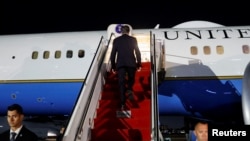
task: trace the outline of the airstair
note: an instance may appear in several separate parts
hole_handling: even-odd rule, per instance
[[[101,39],[100,44],[86,80],[85,84],[69,121],[64,131],[60,140],[65,141],[97,141],[101,140],[110,141],[116,140],[123,141],[158,141],[158,121],[157,102],[157,98],[153,96],[153,103],[152,100],[152,92],[156,96],[157,91],[150,89],[154,86],[154,89],[157,85],[155,77],[156,77],[156,70],[153,64],[156,64],[156,61],[150,63],[150,58],[154,58],[159,55],[150,56],[150,48],[151,44],[148,42],[149,49],[147,51],[143,50],[142,55],[142,69],[140,72],[136,72],[136,82],[134,86],[134,101],[127,100],[125,110],[120,110],[120,102],[117,76],[110,72],[110,67],[109,56],[111,49],[112,41],[115,37],[115,35],[111,33],[107,44],[102,44],[106,42]],[[150,35],[149,34],[145,36],[149,39]],[[153,69],[154,75],[151,73]]]
[[[101,98],[99,101],[99,106],[97,110],[97,114],[94,120],[94,127],[92,130],[91,141],[98,141],[102,140],[109,141],[117,140],[122,141],[148,141],[152,138],[150,137],[151,131],[151,104],[150,71],[150,62],[142,64],[143,68],[140,72],[136,72],[135,84],[133,89],[134,89],[134,101],[126,100],[126,106],[125,110],[120,110],[120,96],[118,86],[118,80],[116,74],[108,73],[106,83],[102,92]]]

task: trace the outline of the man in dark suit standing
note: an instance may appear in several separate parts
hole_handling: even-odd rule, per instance
[[[10,129],[6,131],[1,134],[0,135],[0,140],[3,141],[38,141],[38,136],[34,133],[24,126],[22,122],[24,118],[24,115],[23,110],[21,106],[17,104],[13,104],[8,107],[7,116],[7,120],[10,127]],[[13,138],[13,134],[15,134],[14,136]]]
[[[121,31],[122,35],[114,39],[113,43],[113,47],[111,53],[110,60],[111,58],[112,72],[114,73],[118,72],[119,87],[120,91],[121,99],[121,109],[124,109],[125,104],[126,100],[126,91],[129,95],[129,99],[133,99],[133,87],[135,80],[135,76],[136,70],[140,71],[141,67],[141,55],[136,38],[129,35],[130,29],[128,25],[124,25],[121,27]],[[128,76],[127,81],[126,80],[126,75]]]

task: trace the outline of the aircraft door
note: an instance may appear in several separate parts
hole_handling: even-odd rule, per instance
[[[129,35],[132,35],[132,30],[133,30],[131,26],[128,24],[113,24],[109,25],[107,30],[108,36],[106,37],[110,37],[113,32],[115,38],[116,37],[121,36],[121,26],[126,25],[128,25],[130,27],[130,31]]]

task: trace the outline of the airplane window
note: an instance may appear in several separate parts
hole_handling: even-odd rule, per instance
[[[216,47],[217,54],[223,54],[224,53],[224,49],[223,46],[220,45]]]
[[[211,50],[209,46],[204,46],[203,50],[205,55],[207,55],[211,54]]]
[[[49,51],[44,51],[43,57],[44,59],[48,59],[49,57]]]
[[[198,50],[196,46],[192,46],[191,49],[191,54],[193,55],[197,55],[198,54]]]
[[[38,51],[34,51],[32,54],[32,59],[37,59],[38,57]]]
[[[65,57],[69,58],[72,58],[73,56],[73,51],[72,50],[68,50],[66,55],[68,55]]]
[[[55,53],[55,58],[57,59],[61,57],[61,51],[57,50]]]
[[[79,50],[78,52],[78,56],[79,58],[83,58],[85,53],[84,50]]]
[[[249,45],[243,45],[242,48],[244,54],[249,54]]]

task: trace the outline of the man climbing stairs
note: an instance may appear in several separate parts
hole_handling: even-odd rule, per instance
[[[143,62],[141,71],[136,71],[135,83],[133,88],[134,90],[134,99],[135,100],[131,101],[127,99],[125,107],[127,107],[123,110],[120,109],[120,96],[118,86],[118,79],[116,74],[112,74],[112,72],[108,73],[107,76],[106,83],[105,83],[101,98],[99,101],[99,107],[97,110],[96,118],[94,120],[94,127],[91,133],[91,141],[149,141],[151,140],[150,136],[151,132],[151,106],[150,71],[150,62]]]

